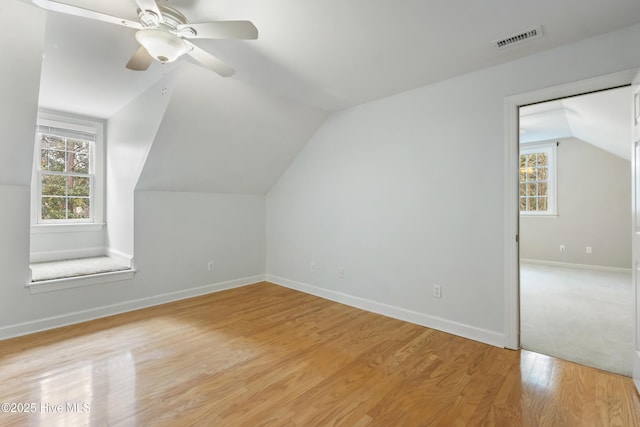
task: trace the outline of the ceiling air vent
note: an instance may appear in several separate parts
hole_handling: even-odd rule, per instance
[[[493,42],[494,46],[498,48],[503,48],[509,46],[528,40],[542,36],[542,30],[541,26],[537,26],[537,27],[524,31],[511,35],[499,40]]]

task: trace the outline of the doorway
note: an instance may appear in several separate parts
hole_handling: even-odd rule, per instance
[[[519,107],[545,101],[612,88],[628,85],[634,80],[638,70],[633,69],[615,73],[511,96],[504,99],[504,192],[505,196],[504,211],[504,242],[505,312],[505,347],[513,349],[520,349],[520,296],[519,275],[520,271],[519,256]]]
[[[519,175],[520,295],[520,336],[522,348],[629,376],[632,370],[630,357],[632,346],[629,337],[632,333],[633,292],[631,280],[631,207],[630,108],[631,88],[627,86],[519,107],[520,139]]]

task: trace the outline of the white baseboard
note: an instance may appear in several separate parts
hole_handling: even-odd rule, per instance
[[[334,291],[290,280],[275,276],[267,275],[266,280],[272,283],[354,307],[386,316],[438,330],[498,347],[505,347],[505,335],[491,331],[410,310]]]
[[[543,265],[566,268],[582,269],[600,271],[614,272],[631,273],[632,269],[630,268],[612,267],[607,266],[591,265],[572,263],[549,261],[544,260],[526,259],[520,259],[520,263],[526,263],[539,265]]]
[[[248,285],[266,280],[264,275],[257,275],[184,290],[177,291],[125,302],[83,310],[72,313],[56,316],[0,327],[0,340],[6,339],[69,325],[88,321],[162,304]]]
[[[61,251],[37,252],[32,252],[30,255],[30,263],[34,263],[54,261],[60,260],[85,258],[90,257],[105,256],[105,247],[91,247],[89,248],[76,249]]]

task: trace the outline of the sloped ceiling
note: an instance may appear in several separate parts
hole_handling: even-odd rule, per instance
[[[312,107],[332,111],[515,59],[536,52],[607,32],[640,22],[640,3],[636,0],[536,0],[433,1],[415,0],[333,0],[311,1],[289,0],[158,0],[180,10],[192,22],[241,19],[252,20],[259,30],[259,39],[255,41],[221,40],[198,40],[197,44],[234,66],[238,71],[233,78]],[[162,74],[159,63],[143,73],[124,70],[124,65],[137,47],[132,29],[49,12],[49,22],[47,28],[41,102],[44,107],[81,113],[86,110],[105,119],[160,78]],[[134,0],[59,0],[66,3],[134,20],[137,16]],[[538,25],[542,26],[544,36],[521,45],[500,50],[492,46],[492,41]]]
[[[23,4],[17,3],[1,2],[0,7],[0,28],[10,32],[28,31],[25,36],[16,41],[6,37],[0,38],[0,50],[5,57],[0,63],[0,127],[2,134],[0,145],[3,154],[0,158],[0,185],[29,185],[31,181],[31,170],[33,155],[33,145],[24,142],[34,140],[33,128],[36,119],[38,92],[38,82],[41,60],[44,14]]]
[[[228,193],[265,194],[279,177],[305,142],[309,139],[325,118],[325,113],[261,91],[240,81],[222,79],[201,67],[189,63],[177,70],[177,80],[168,106],[137,186],[138,190],[159,190]]]
[[[157,0],[182,12],[191,22],[248,19],[259,29],[259,40],[198,40],[194,43],[236,68],[237,74],[225,79],[195,65],[187,58],[166,66],[155,63],[145,72],[128,71],[123,67],[137,47],[132,29],[48,11],[39,103],[43,108],[108,119],[153,86],[168,73],[179,73],[176,87],[136,188],[140,189],[265,194],[329,112],[505,62],[540,51],[628,26],[640,22],[640,3],[636,0],[563,0],[537,0],[434,1],[414,0],[332,0],[312,1],[290,0]],[[136,6],[134,0],[60,0],[61,2],[136,21]],[[544,36],[500,51],[491,42],[541,24]]]
[[[528,106],[520,108],[520,143],[526,143],[571,137],[575,137],[617,156],[630,161],[631,155],[629,145],[631,138],[631,87],[623,87],[615,89],[578,96]]]

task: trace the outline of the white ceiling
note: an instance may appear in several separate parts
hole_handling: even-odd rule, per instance
[[[456,0],[271,0],[159,0],[184,12],[191,22],[249,19],[259,28],[260,35],[257,41],[199,40],[198,45],[216,55],[237,69],[237,74],[231,78],[311,107],[332,111],[515,59],[529,54],[614,30],[640,22],[640,2],[636,0],[528,0],[488,0],[478,1]],[[108,118],[162,77],[163,67],[156,63],[146,73],[126,70],[124,66],[137,47],[132,29],[49,12],[46,34],[40,101],[41,107],[104,118]],[[137,16],[134,0],[60,0],[66,3],[134,20]],[[492,41],[532,27],[542,25],[544,37],[500,50],[492,46]]]
[[[629,140],[631,142],[631,87],[624,87],[615,89],[578,96],[528,106],[520,108],[520,143],[526,143],[571,137],[575,137],[622,158],[630,160]]]

